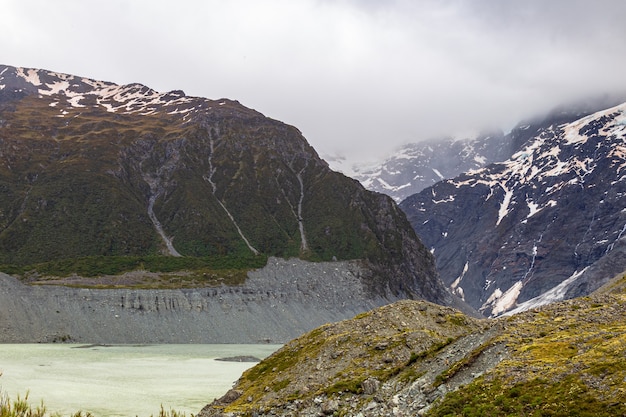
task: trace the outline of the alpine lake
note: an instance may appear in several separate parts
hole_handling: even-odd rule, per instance
[[[188,416],[196,414],[207,404],[226,393],[245,370],[257,364],[251,358],[263,359],[279,349],[282,345],[262,344],[172,344],[150,345],[87,345],[65,344],[1,344],[0,352],[0,393],[12,400],[28,396],[28,403],[35,407],[43,403],[50,414],[58,413],[63,416],[69,416],[79,411],[91,413],[94,417],[123,416],[149,417],[158,415],[161,408],[184,413]]]

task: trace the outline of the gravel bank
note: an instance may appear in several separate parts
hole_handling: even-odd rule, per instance
[[[8,275],[0,274],[0,343],[64,342],[99,343],[283,343],[325,323],[344,319],[395,300],[380,297],[374,299],[366,294],[359,277],[364,272],[356,262],[311,263],[296,259],[287,260],[271,258],[265,268],[249,273],[249,278],[243,286],[172,290],[91,289],[56,286],[29,286]]]

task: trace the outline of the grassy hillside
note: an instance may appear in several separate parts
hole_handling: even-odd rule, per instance
[[[349,416],[367,412],[371,416],[389,415],[393,411],[410,415],[445,416],[527,415],[540,416],[605,416],[626,415],[626,275],[591,296],[554,304],[518,315],[492,320],[474,320],[453,310],[421,302],[399,302],[339,323],[321,327],[289,343],[282,349],[245,373],[230,392],[204,409],[200,416],[233,415],[314,415],[318,413]]]
[[[197,272],[209,267],[206,260],[224,256],[241,266],[242,271],[255,267],[268,256],[295,257],[315,261],[364,259],[374,272],[368,285],[375,294],[388,290],[439,299],[444,290],[436,280],[432,256],[424,249],[402,213],[386,197],[365,191],[357,182],[331,170],[295,128],[268,118],[233,101],[186,97],[181,93],[161,95],[140,85],[119,86],[38,71],[38,77],[49,85],[64,85],[66,90],[53,94],[38,85],[27,84],[16,69],[7,68],[2,77],[7,86],[0,90],[0,235],[0,270],[25,276],[121,273],[144,264],[151,271],[170,272],[172,264]],[[98,88],[120,93],[104,97]],[[174,261],[156,258],[180,256],[185,259]]]
[[[506,319],[505,330],[497,340],[507,344],[511,355],[490,372],[449,395],[434,407],[429,416],[535,415],[542,416],[609,416],[626,415],[626,306],[625,277],[621,277],[607,288],[592,296],[557,304]]]

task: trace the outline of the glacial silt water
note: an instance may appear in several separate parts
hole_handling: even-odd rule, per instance
[[[18,394],[23,398],[28,391],[30,404],[37,405],[43,400],[46,407],[50,412],[59,412],[64,416],[70,415],[79,410],[92,413],[95,417],[116,416],[131,416],[146,417],[158,414],[160,407],[195,414],[205,405],[226,392],[246,369],[255,366],[254,362],[219,361],[215,359],[241,356],[266,357],[278,349],[280,345],[193,345],[131,345],[93,346],[62,344],[2,344],[0,348],[0,387],[3,393],[14,399]]]

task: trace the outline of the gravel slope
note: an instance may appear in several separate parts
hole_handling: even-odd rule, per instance
[[[322,324],[347,318],[395,300],[368,297],[358,277],[364,272],[356,262],[311,263],[295,259],[287,260],[271,258],[265,268],[250,273],[244,286],[170,290],[91,289],[56,286],[29,286],[8,275],[0,274],[0,343],[59,342],[63,341],[85,343],[257,343],[262,342],[283,343]]]

